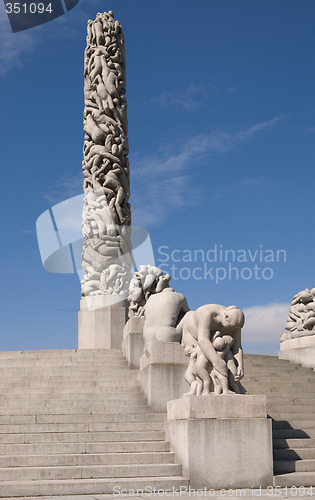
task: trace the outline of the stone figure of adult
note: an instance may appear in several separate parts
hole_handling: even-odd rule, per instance
[[[114,205],[119,218],[121,224],[125,223],[125,218],[122,211],[121,205],[125,199],[130,194],[125,192],[118,178],[119,175],[123,173],[123,171],[117,163],[117,168],[111,169],[110,162],[106,162],[100,169],[93,173],[92,177],[93,185],[94,190],[102,189],[110,199],[114,199]],[[103,180],[103,182],[101,185],[97,177]],[[103,171],[107,171],[105,176]],[[109,206],[110,208],[110,201]]]
[[[243,312],[235,306],[228,307],[216,304],[207,304],[199,308],[195,311],[191,311],[185,315],[182,322],[183,332],[182,343],[184,347],[196,344],[197,341],[201,351],[214,368],[218,372],[225,377],[228,377],[228,363],[219,356],[212,343],[212,338],[215,332],[219,331],[222,336],[227,335],[231,336],[234,341],[231,347],[231,351],[236,362],[236,373],[233,373],[234,382],[238,382],[244,377],[243,362],[243,352],[241,344],[241,330],[245,321]]]
[[[188,304],[184,295],[174,291],[174,289],[169,287],[170,276],[167,274],[159,277],[155,291],[148,299],[145,306],[144,318],[145,318],[143,334],[145,343],[154,340],[169,342],[180,342],[182,334],[181,326],[181,322],[184,316],[189,310]]]

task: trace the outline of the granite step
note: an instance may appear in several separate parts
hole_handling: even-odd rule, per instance
[[[274,457],[274,484],[280,486],[315,486],[315,374],[313,370],[285,360],[279,360],[274,357],[267,357],[263,358],[258,355],[245,357],[245,376],[241,382],[249,394],[265,394],[267,398],[267,412],[273,419],[272,426]]]
[[[120,351],[114,353],[70,352],[55,351],[42,354],[37,351],[0,356],[0,497],[85,494],[112,493],[114,487],[124,485],[131,488],[137,485],[164,488],[188,484],[188,479],[181,477],[181,468],[164,437],[164,427],[165,413],[153,414],[137,384],[137,371],[130,370]]]
[[[161,476],[179,476],[181,473],[181,466],[177,464],[171,463],[164,464],[154,463],[155,464],[99,465],[67,466],[27,467],[0,467],[0,486],[2,481],[18,481],[54,479],[89,479],[112,478],[148,477]]]
[[[285,414],[288,414],[294,411],[301,412],[301,405],[296,404],[292,403],[294,402],[289,400],[286,402],[277,404],[276,402],[270,403],[267,397],[267,411],[269,414],[273,414],[272,412],[280,411]],[[315,405],[307,405],[304,407],[308,413],[311,412],[315,412]]]
[[[110,349],[90,349],[86,350],[70,349],[63,350],[65,349],[37,350],[29,350],[7,351],[0,351],[0,358],[1,362],[9,358],[28,358],[26,357],[44,358],[48,357],[50,359],[57,357],[58,359],[72,357],[88,359],[93,358],[113,357],[117,357],[122,358],[122,353],[120,349],[116,348],[112,348]]]
[[[274,449],[273,451],[274,459],[277,460],[315,460],[315,448],[281,448],[279,449]]]
[[[135,431],[131,432],[125,431],[104,431],[102,432],[61,432],[39,433],[31,433],[0,434],[0,444],[30,444],[55,442],[76,443],[84,442],[87,443],[93,442],[122,441],[145,441],[164,440],[164,431]]]
[[[301,459],[297,460],[274,460],[274,473],[276,474],[296,472],[314,472],[315,468],[315,460],[309,459]]]
[[[6,455],[17,455],[39,455],[48,454],[52,455],[75,454],[86,454],[119,453],[123,454],[128,453],[137,453],[168,452],[170,451],[169,444],[165,441],[146,441],[127,441],[115,442],[107,441],[106,443],[102,442],[88,443],[81,442],[75,443],[57,443],[17,444],[1,444],[1,456]]]
[[[87,362],[92,363],[94,368],[106,368],[111,366],[116,367],[127,366],[127,362],[123,359],[118,357],[114,357],[110,358],[97,358],[89,360],[84,359],[67,358],[62,360],[40,359],[42,358],[34,359],[22,359],[1,360],[1,372],[8,368],[15,368],[22,369],[30,367],[53,368],[64,366],[69,366],[83,369],[87,366]]]
[[[312,420],[314,416],[314,412],[310,411],[308,407],[303,412],[302,410],[304,409],[295,407],[291,407],[291,410],[286,412],[279,411],[279,410],[275,408],[274,410],[269,412],[269,416],[273,418],[274,420],[278,421],[283,420],[281,421],[288,420],[298,420],[302,419],[303,420],[307,419],[308,420]]]
[[[139,390],[131,392],[126,392],[122,391],[113,391],[105,393],[102,391],[80,392],[74,393],[62,393],[58,394],[47,391],[33,394],[24,394],[0,393],[0,398],[1,406],[6,406],[10,405],[13,407],[19,406],[25,404],[35,404],[43,402],[48,402],[52,405],[65,402],[66,403],[83,401],[84,402],[99,403],[101,399],[105,399],[110,404],[124,403],[137,404],[146,404],[146,399],[143,394]]]
[[[138,477],[129,478],[121,477],[102,479],[80,479],[60,480],[16,481],[0,481],[0,498],[11,497],[17,497],[69,495],[116,494],[122,495],[121,491],[133,491],[138,490],[140,495],[141,490],[145,493],[151,494],[155,490],[170,490],[183,488],[187,488],[189,484],[189,480],[181,476],[173,476],[171,477]]]
[[[115,464],[119,465],[142,464],[168,464],[175,463],[175,454],[168,451],[159,452],[153,451],[152,452],[106,453],[89,454],[85,453],[75,454],[68,453],[60,454],[39,454],[17,455],[0,455],[0,471],[2,467],[24,467],[51,467],[96,465],[101,466]]]
[[[164,428],[164,423],[159,421],[147,422],[125,422],[95,423],[47,423],[25,424],[4,425],[0,425],[0,437],[4,434],[19,434],[48,433],[91,432],[109,432],[124,431],[128,432],[139,431],[162,431]]]
[[[302,430],[311,429],[315,429],[315,416],[314,414],[313,419],[305,420],[301,419],[297,420],[290,419],[286,420],[273,420],[272,424],[272,428],[275,429],[304,429]]]
[[[315,486],[315,472],[294,472],[292,473],[288,473],[276,475],[274,477],[274,486],[278,486],[283,487],[287,486],[290,487],[300,487],[298,486],[304,487]],[[298,497],[298,490],[295,490]],[[307,492],[303,494],[307,495]]]
[[[88,405],[83,402],[78,404],[52,405],[39,404],[35,406],[9,407],[0,407],[0,415],[34,415],[38,413],[47,415],[66,414],[107,414],[123,412],[134,413],[150,413],[150,408],[146,405],[130,405],[126,404],[114,405],[113,404],[107,405],[101,402],[98,404],[92,404]]]
[[[58,423],[56,424],[67,423],[94,423],[117,422],[148,422],[155,421],[164,422],[166,419],[166,413],[123,413],[91,414],[78,414],[47,414],[25,415],[0,415],[0,425],[33,424]]]
[[[44,387],[62,391],[64,388],[66,391],[86,388],[89,390],[94,388],[100,388],[100,390],[107,389],[120,389],[124,387],[138,388],[137,377],[131,377],[123,379],[114,380],[112,379],[90,380],[82,377],[80,380],[78,377],[74,383],[72,376],[67,379],[64,377],[46,377],[42,376],[39,382],[38,377],[18,379],[9,381],[0,380],[0,391],[4,390],[9,391],[20,389],[21,391],[27,389],[27,392],[31,391],[36,391]]]
[[[308,438],[306,435],[305,437],[297,438],[285,438],[287,437],[281,438],[273,438],[273,448],[276,449],[286,449],[307,448],[315,448],[315,439],[313,438]]]

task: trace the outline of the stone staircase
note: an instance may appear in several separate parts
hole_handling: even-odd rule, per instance
[[[244,361],[246,374],[242,382],[249,394],[266,394],[268,413],[273,420],[274,474],[274,486],[315,486],[315,372],[310,368],[304,368],[299,365],[272,356],[252,355],[245,355]]]
[[[164,426],[165,414],[152,414],[137,384],[137,372],[129,370],[120,350],[71,350],[0,352],[0,498],[53,495],[102,494],[117,492],[122,490],[151,488],[164,489],[188,485],[188,480],[181,475],[181,466],[176,463],[175,458],[164,438]]]
[[[72,350],[0,352],[0,498],[54,495],[105,494],[126,490],[151,488],[164,489],[188,485],[188,479],[181,476],[181,468],[164,437],[165,414],[151,412],[137,384],[137,371],[129,370],[120,350]],[[245,355],[245,376],[242,383],[249,394],[267,394],[268,414],[273,418],[273,433],[275,486],[315,486],[315,371],[271,356]]]

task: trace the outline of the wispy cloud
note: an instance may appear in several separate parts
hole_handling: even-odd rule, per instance
[[[289,303],[272,303],[265,306],[255,306],[244,309],[245,317],[246,319],[244,328],[242,332],[243,343],[251,347],[256,346],[261,346],[274,343],[274,344],[279,346],[281,334],[284,332],[284,327],[286,323],[290,305]]]
[[[174,92],[169,91],[165,91],[159,96],[153,101],[162,106],[182,109],[186,111],[190,111],[200,107],[203,103],[203,99],[209,95],[210,90],[208,85],[202,83],[200,84],[192,84],[185,89],[179,89]]]
[[[250,127],[245,129],[241,129],[237,131],[233,131],[219,130],[215,131],[208,136],[203,136],[203,140],[204,146],[215,152],[225,153],[231,149],[239,144],[245,143],[251,141],[256,135],[260,133],[264,133],[269,131],[284,117],[278,116],[270,120],[261,122]]]
[[[4,76],[12,70],[25,65],[34,55],[37,48],[56,39],[68,39],[74,37],[82,27],[82,23],[86,23],[89,17],[86,6],[83,1],[68,13],[56,19],[37,27],[24,31],[13,34],[10,25],[3,2],[0,0],[0,76]],[[105,9],[108,2],[101,0],[89,0],[89,7],[94,6],[96,15],[98,8]]]
[[[36,44],[36,38],[32,35],[31,31],[27,31],[18,33],[12,33],[12,32],[3,2],[0,2],[0,76],[4,76],[11,70],[22,65],[22,61],[27,63],[27,58],[32,55]]]
[[[249,142],[255,137],[272,129],[280,121],[282,117],[275,117],[271,120],[261,122],[245,129],[240,129],[235,131],[217,130],[207,134],[197,135],[176,145],[172,145],[162,148],[154,154],[142,156],[136,154],[131,160],[132,194],[133,219],[135,224],[150,225],[160,223],[170,210],[196,205],[200,199],[200,188],[196,182],[196,170],[201,161],[216,154],[224,154],[240,144]],[[243,185],[230,186],[234,189],[260,182],[260,179],[245,179],[238,182]],[[216,197],[222,197],[222,193],[214,191],[214,202]],[[194,165],[194,171],[191,175],[191,165]]]
[[[43,195],[43,197],[50,205],[54,205],[63,201],[67,199],[78,195],[82,193],[83,176],[81,172],[75,175],[66,172],[58,181],[54,187],[52,187],[48,194],[46,191]]]
[[[278,123],[281,117],[276,117],[269,121],[262,122],[248,128],[235,131],[214,131],[209,134],[198,135],[176,144],[162,147],[154,154],[142,156],[138,155],[131,156],[131,190],[132,216],[133,224],[147,227],[161,223],[170,212],[198,205],[202,200],[202,190],[199,182],[196,182],[196,175],[199,163],[209,155],[224,154],[237,145],[248,142],[256,136],[269,130]],[[64,175],[50,191],[43,194],[44,198],[50,205],[54,205],[62,201],[82,193],[83,178],[81,172],[74,175],[66,171]],[[211,196],[212,201],[218,201],[229,192],[241,189],[261,183],[262,179],[250,179],[246,178],[230,185],[226,185],[223,192],[218,188],[214,189]],[[190,166],[194,165],[193,174]]]

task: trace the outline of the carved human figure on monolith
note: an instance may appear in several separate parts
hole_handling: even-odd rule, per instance
[[[183,346],[198,346],[197,357],[190,375],[186,371],[186,379],[191,385],[191,390],[206,395],[214,391],[216,394],[239,393],[240,389],[239,383],[244,375],[243,362],[243,352],[241,344],[241,329],[245,322],[243,312],[235,306],[228,307],[216,304],[206,304],[195,311],[191,311],[186,314],[182,321],[183,334],[182,339]],[[200,383],[193,383],[193,375],[196,382],[201,380],[203,387],[201,392]],[[213,382],[213,389],[210,383],[211,378]],[[188,374],[191,382],[187,379]]]
[[[82,296],[109,295],[127,297],[130,279],[131,257],[130,225],[131,221],[129,198],[130,191],[129,178],[126,101],[125,94],[125,66],[124,39],[121,26],[110,11],[104,14],[98,13],[94,21],[88,20],[87,46],[85,53],[84,71],[85,81],[84,92],[85,96],[84,125],[85,134],[83,151],[84,157],[83,163],[84,187],[83,229],[84,241],[82,257],[82,266],[85,272],[82,282]]]

